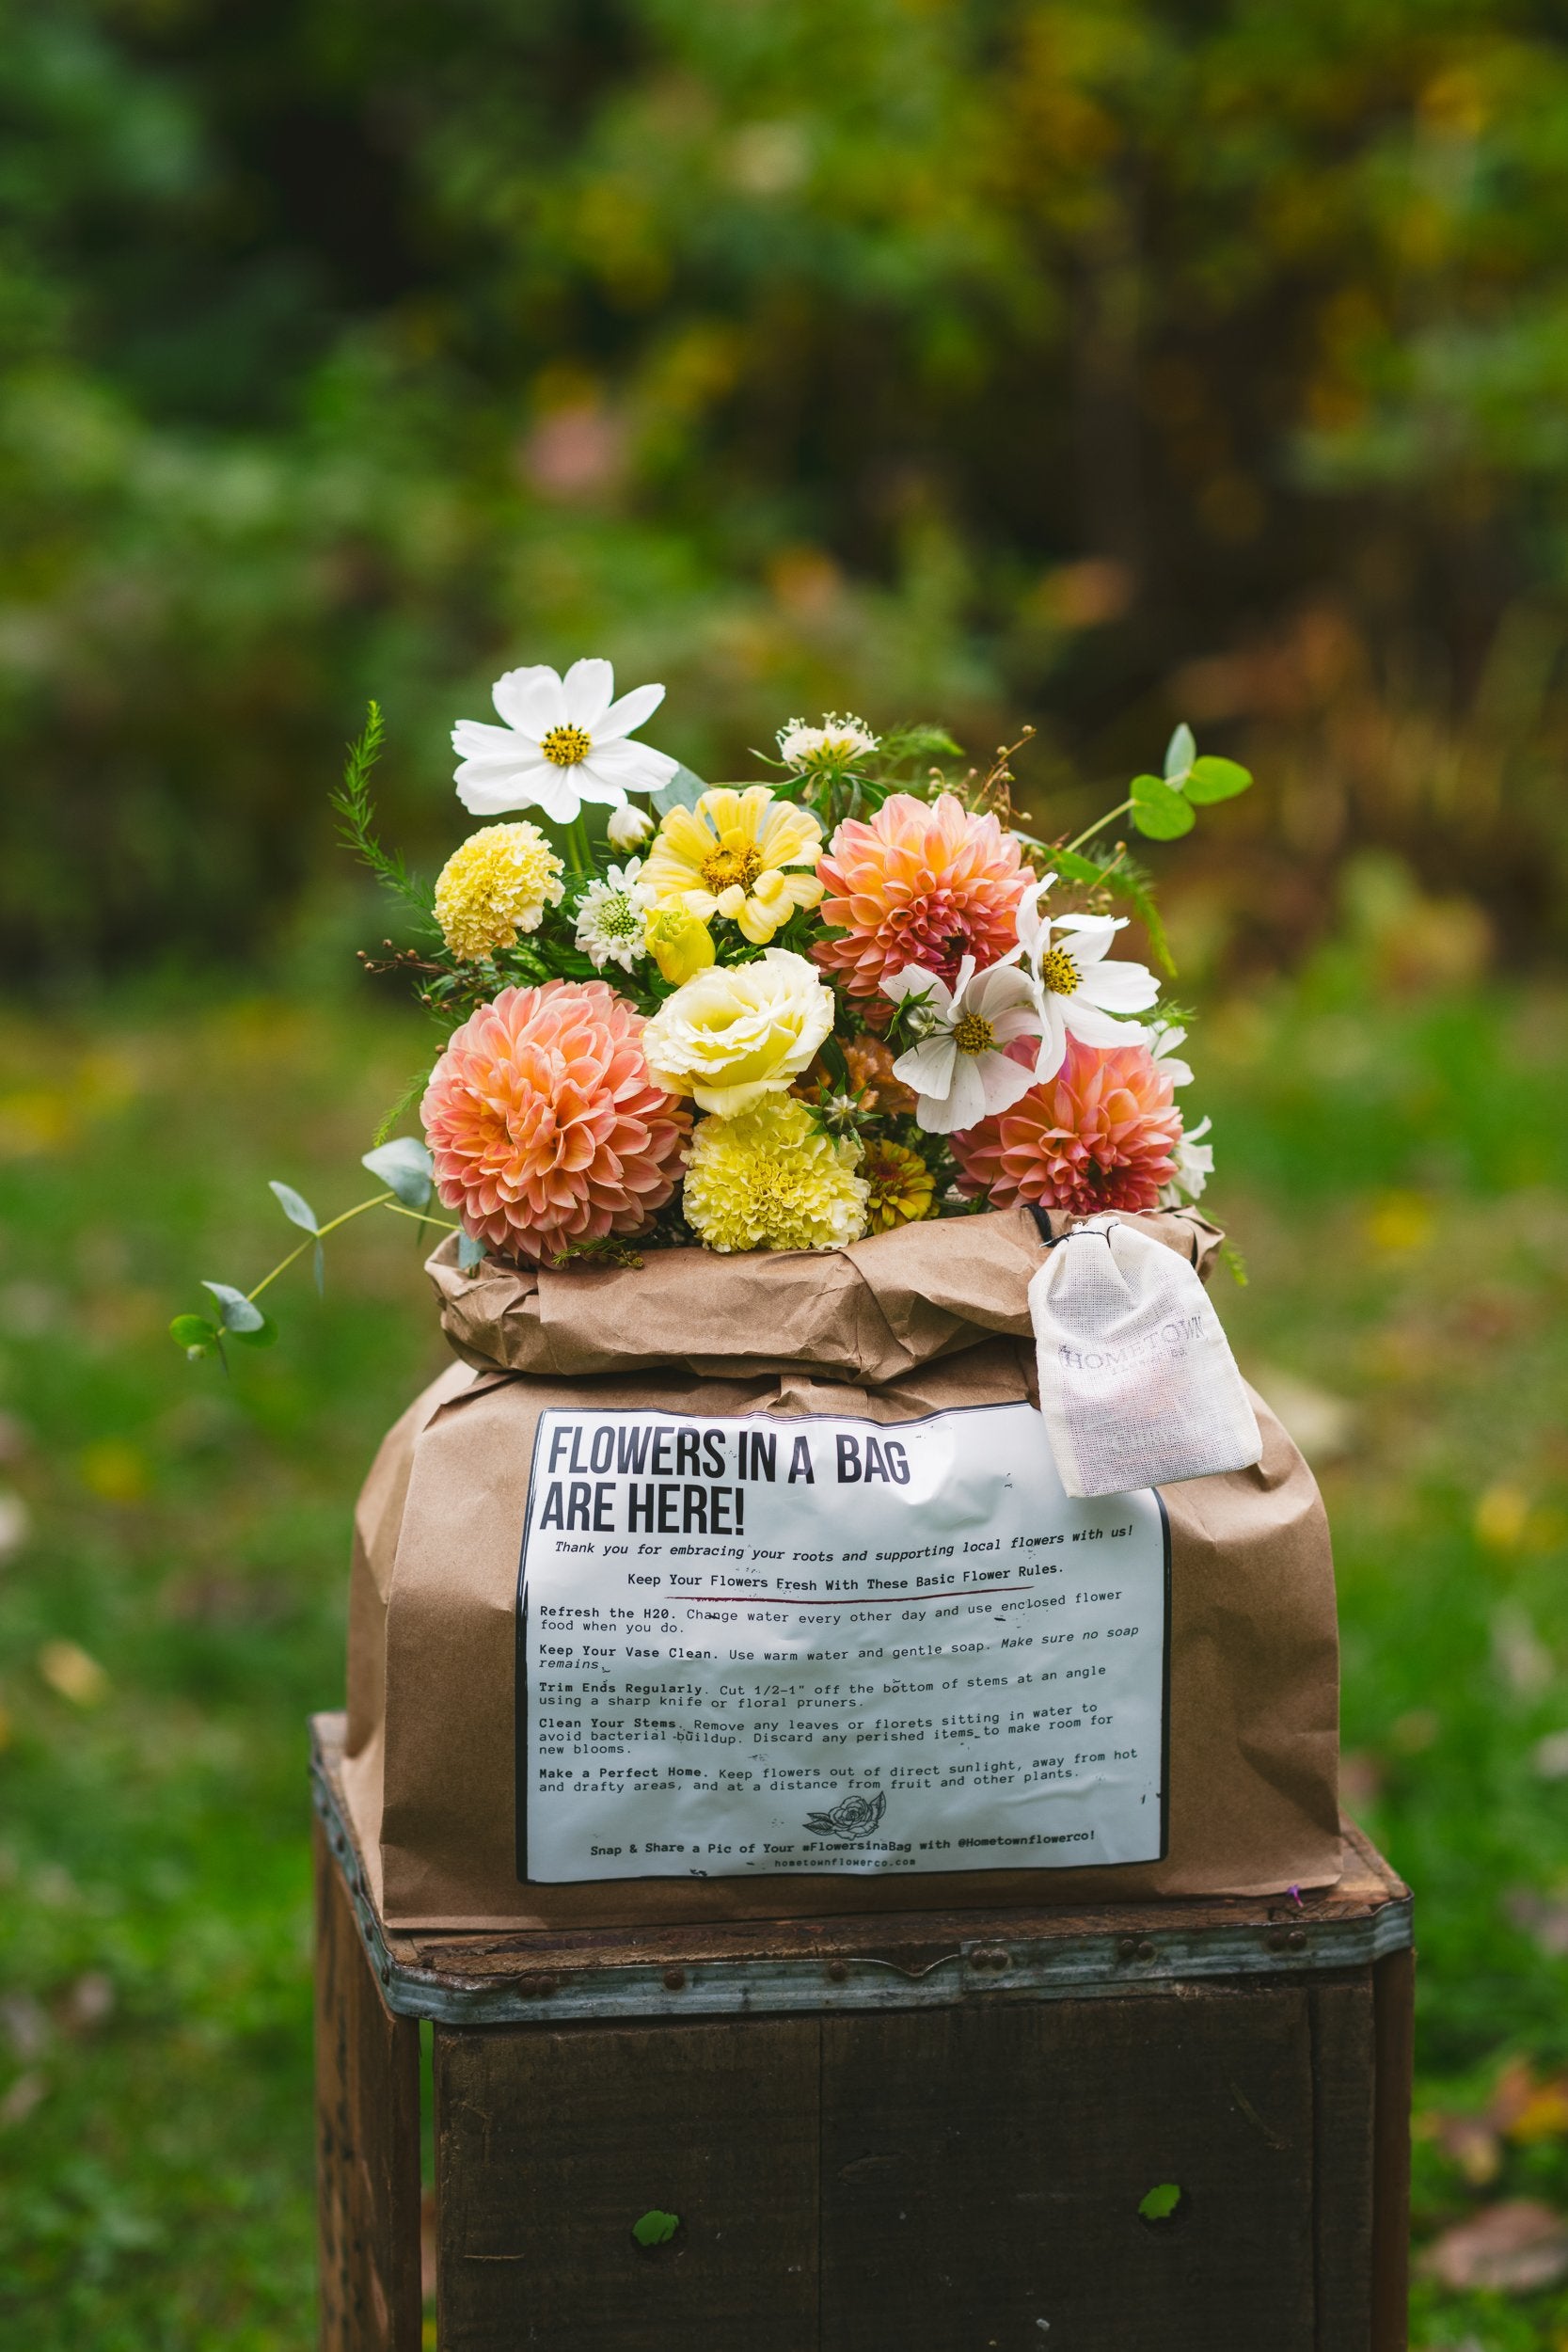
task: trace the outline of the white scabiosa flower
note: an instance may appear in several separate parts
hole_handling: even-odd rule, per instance
[[[452,743],[461,759],[454,776],[459,799],[471,813],[486,815],[535,805],[556,823],[570,824],[585,801],[621,807],[628,791],[655,792],[676,772],[678,761],[629,738],[651,716],[664,697],[663,685],[644,685],[613,701],[613,668],[606,660],[582,660],[573,665],[563,678],[546,664],[512,670],[495,683],[492,698],[502,726],[464,720],[452,730]]]
[[[878,750],[879,739],[859,717],[828,712],[820,725],[815,726],[794,718],[777,735],[781,757],[786,766],[799,771],[828,768],[841,768]]]
[[[646,954],[645,927],[653,895],[640,880],[641,862],[634,858],[625,868],[610,866],[605,880],[594,880],[582,894],[576,919],[576,945],[587,953],[597,971],[612,961],[628,972],[634,961]]]
[[[950,1134],[1008,1108],[1036,1084],[1033,1061],[1017,1061],[1005,1049],[1021,1039],[1038,1039],[1042,1023],[1032,978],[1014,962],[1003,961],[976,973],[974,956],[964,957],[951,993],[939,976],[914,965],[882,977],[880,990],[897,1004],[912,998],[909,1025],[919,1034],[917,1042],[893,1063],[893,1075],[916,1092],[918,1124],[928,1133]]]
[[[655,831],[655,820],[646,811],[629,803],[613,810],[608,820],[607,830],[610,846],[618,852],[625,853],[638,849]]]
[[[1015,914],[1019,946],[1014,952],[1028,965],[1041,1014],[1042,1041],[1034,1074],[1040,1082],[1054,1076],[1065,1062],[1069,1036],[1101,1051],[1147,1041],[1147,1031],[1124,1017],[1153,1006],[1158,996],[1158,981],[1145,966],[1130,961],[1106,961],[1110,946],[1126,919],[1087,914],[1068,914],[1053,919],[1041,913],[1038,901],[1057,878],[1053,874],[1028,885]]]

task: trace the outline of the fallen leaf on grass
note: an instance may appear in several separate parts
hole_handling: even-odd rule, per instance
[[[1503,2064],[1485,2107],[1480,2114],[1428,2110],[1417,2119],[1417,2134],[1433,2141],[1446,2159],[1476,2188],[1489,2186],[1501,2169],[1503,2140],[1525,2146],[1568,2136],[1568,2074],[1537,2076],[1528,2059],[1517,2057]]]
[[[1277,1367],[1263,1365],[1253,1369],[1253,1383],[1306,1458],[1315,1466],[1335,1462],[1354,1449],[1357,1427],[1357,1409],[1353,1403]]]
[[[1505,1685],[1519,1696],[1538,1696],[1551,1685],[1556,1670],[1552,1655],[1540,1639],[1526,1612],[1513,1604],[1504,1604],[1495,1613],[1492,1629],[1494,1663]]]
[[[1431,2138],[1472,2187],[1488,2187],[1500,2171],[1502,2152],[1497,2135],[1484,2116],[1431,2112],[1417,2119],[1417,2136]]]
[[[1502,2201],[1444,2233],[1424,2253],[1419,2265],[1422,2272],[1456,2293],[1480,2288],[1519,2295],[1551,2286],[1568,2274],[1568,2226],[1560,2215],[1537,2201],[1521,2199]]]
[[[20,1496],[7,1488],[0,1491],[0,1560],[8,1560],[21,1550],[26,1543],[30,1531],[30,1518],[25,1504]]]
[[[58,1695],[77,1707],[89,1708],[99,1704],[108,1692],[109,1679],[103,1668],[76,1644],[66,1641],[53,1641],[43,1645],[38,1655],[38,1667],[43,1681]]]
[[[72,1983],[61,2006],[62,2020],[69,2030],[80,2033],[93,2030],[111,2017],[116,2004],[116,1993],[112,1979],[103,1971],[87,1971]]]
[[[1341,1803],[1346,1810],[1355,1816],[1376,1804],[1383,1791],[1384,1776],[1382,1766],[1375,1757],[1362,1751],[1346,1751],[1340,1756],[1339,1787]]]
[[[13,1991],[0,1997],[0,2026],[18,2062],[24,2066],[45,2054],[52,2038],[52,2027],[47,2012],[32,1994],[24,1991]]]
[[[24,2122],[47,2093],[48,2084],[44,2075],[37,2070],[31,2070],[17,2076],[0,2101],[0,2129],[10,2128]]]

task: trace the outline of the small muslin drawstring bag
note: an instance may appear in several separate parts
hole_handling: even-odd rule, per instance
[[[1171,1484],[1247,1468],[1260,1460],[1261,1436],[1224,1330],[1195,1270],[1171,1249],[1112,1215],[1090,1218],[1059,1239],[1029,1284],[1028,1300],[1036,1341],[1040,1406],[1059,1475],[1069,1496],[1085,1498]]]

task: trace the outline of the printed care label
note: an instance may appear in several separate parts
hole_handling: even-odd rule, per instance
[[[644,1877],[954,1871],[1008,1867],[1079,1867],[1154,1860],[1162,1853],[1167,1558],[1164,1514],[1152,1490],[1070,1502],[1056,1476],[1039,1413],[1019,1404],[958,1409],[899,1425],[834,1418],[701,1421],[654,1412],[547,1409],[539,1420],[520,1575],[517,1695],[519,1877],[545,1883]]]

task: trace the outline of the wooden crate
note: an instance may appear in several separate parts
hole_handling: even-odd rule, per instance
[[[313,1724],[318,1832],[318,2074],[323,2345],[330,2352],[416,2352],[421,2342],[419,2020],[432,2020],[439,2352],[1396,2352],[1404,2345],[1413,1953],[1410,1895],[1352,1825],[1346,1878],[1306,1901],[1201,1901],[532,1936],[386,1932],[370,1904],[337,1781],[341,1717]],[[673,2238],[644,2250],[631,2226],[653,2208],[680,2217]],[[1181,2190],[1170,2218],[1142,2217],[1148,2190]]]

